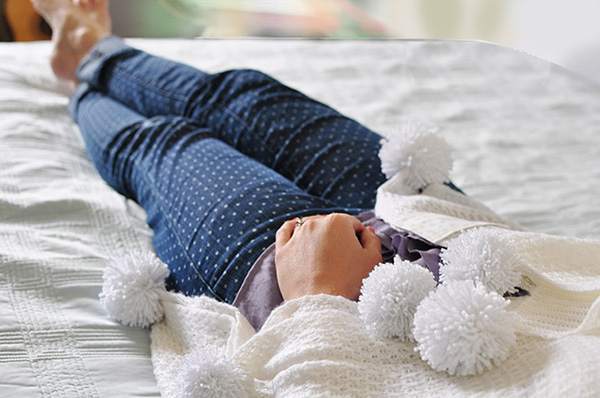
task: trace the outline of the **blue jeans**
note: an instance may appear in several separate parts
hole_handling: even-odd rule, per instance
[[[203,294],[231,303],[251,266],[265,249],[274,242],[276,230],[287,220],[302,216],[340,212],[354,214],[373,207],[377,187],[386,180],[380,170],[379,151],[381,137],[358,123],[262,73],[251,70],[235,70],[212,74],[160,58],[126,46],[118,38],[110,37],[97,45],[79,67],[78,76],[80,83],[71,100],[70,107],[73,118],[79,124],[90,157],[106,182],[122,194],[138,202],[147,211],[148,223],[154,232],[153,244],[158,255],[169,267],[168,288],[189,295]]]

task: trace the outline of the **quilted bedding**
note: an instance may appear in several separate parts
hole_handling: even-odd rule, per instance
[[[547,62],[517,51],[484,43],[429,41],[183,40],[132,40],[133,45],[211,71],[240,67],[260,69],[351,116],[383,135],[410,119],[438,126],[454,149],[453,181],[472,197],[484,203],[500,215],[530,231],[598,239],[600,235],[600,89]],[[159,396],[150,358],[149,334],[146,330],[124,327],[107,317],[98,300],[104,267],[111,258],[136,250],[151,250],[151,231],[145,226],[145,215],[139,207],[111,190],[100,178],[87,158],[78,130],[67,114],[68,88],[54,79],[48,67],[49,43],[0,44],[0,396],[59,397]]]

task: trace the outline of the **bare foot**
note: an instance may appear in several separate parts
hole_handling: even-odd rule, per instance
[[[76,82],[75,71],[81,60],[98,41],[111,34],[111,21],[108,8],[108,0],[31,0],[32,5],[41,16],[48,22],[52,29],[52,39],[54,46],[51,56],[51,66],[54,73],[58,78]]]

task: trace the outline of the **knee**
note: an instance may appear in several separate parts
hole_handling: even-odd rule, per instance
[[[253,85],[260,84],[258,85],[268,84],[276,82],[276,80],[270,76],[263,72],[257,70],[251,69],[238,69],[227,72],[229,78],[233,82],[240,85],[244,85],[248,84]]]
[[[156,149],[168,150],[172,147],[185,141],[193,139],[196,140],[210,137],[213,135],[210,129],[201,126],[186,117],[179,117],[164,115],[159,115],[147,119],[140,123],[136,132],[138,142],[143,142],[145,145],[154,147]]]

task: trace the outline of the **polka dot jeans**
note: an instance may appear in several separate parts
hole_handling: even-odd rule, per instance
[[[235,70],[211,74],[130,48],[113,36],[97,45],[80,66],[78,73],[80,83],[69,104],[74,120],[79,124],[89,155],[101,175],[114,189],[139,203],[147,212],[149,225],[154,231],[154,247],[159,256],[170,268],[169,288],[190,295],[204,294],[231,303],[250,268],[264,250],[274,242],[275,233],[284,221],[300,216],[338,212],[356,213],[373,207],[376,189],[385,179],[381,172],[378,156],[380,137],[358,123],[259,72],[251,70]]]

